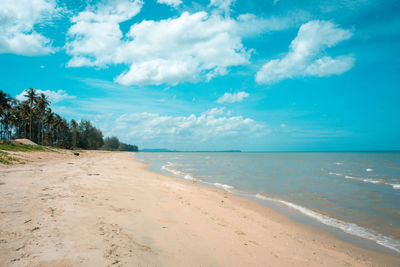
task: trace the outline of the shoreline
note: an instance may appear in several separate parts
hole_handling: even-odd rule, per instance
[[[191,183],[187,181],[148,170],[149,165],[135,159],[130,152],[84,152],[81,157],[68,156],[47,162],[39,161],[16,166],[1,167],[0,181],[1,203],[1,214],[0,261],[5,265],[73,265],[81,266],[115,264],[123,266],[132,264],[153,266],[202,265],[232,266],[257,265],[283,266],[297,264],[303,266],[342,266],[346,265],[361,266],[395,266],[400,264],[400,258],[361,248],[340,240],[330,233],[298,222],[253,200],[244,198],[219,189]]]
[[[400,257],[400,251],[398,246],[398,242],[391,237],[385,236],[380,233],[375,231],[342,219],[338,219],[331,215],[318,210],[317,211],[301,205],[276,198],[272,198],[266,195],[255,193],[250,193],[239,189],[229,184],[224,184],[221,182],[209,182],[187,173],[169,167],[170,161],[161,166],[153,166],[151,162],[147,162],[137,158],[133,152],[133,156],[137,161],[149,163],[149,170],[161,174],[185,180],[194,183],[198,183],[211,188],[217,188],[244,198],[250,199],[289,217],[298,222],[332,233],[339,239],[350,243],[359,247],[389,254],[395,256]]]

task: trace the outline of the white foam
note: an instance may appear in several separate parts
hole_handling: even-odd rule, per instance
[[[366,178],[360,178],[347,175],[346,175],[339,173],[329,172],[330,175],[333,175],[343,177],[347,179],[355,180],[367,183],[378,184],[383,184],[392,185],[379,180],[377,180]]]
[[[367,172],[371,172],[375,170],[371,168],[367,168],[366,170]]]
[[[386,247],[396,251],[400,253],[400,242],[392,239],[392,238],[373,232],[356,224],[342,221],[316,212],[309,209],[293,203],[287,201],[271,198],[265,196],[260,194],[256,194],[256,198],[260,198],[259,199],[281,203],[289,207],[294,209],[307,216],[317,220],[322,223],[326,225],[340,229],[345,232],[349,234],[368,239],[374,241],[379,244]]]
[[[329,172],[330,175],[340,176],[344,176],[344,174],[339,173]]]
[[[187,180],[192,181],[199,181],[199,179],[194,178],[191,174],[185,173],[170,167],[170,166],[174,165],[170,162],[167,162],[166,164],[161,167],[161,169],[165,170],[175,175],[182,177]]]
[[[377,183],[382,183],[381,181],[370,179],[360,178],[346,175],[345,177],[346,179],[350,179],[364,182],[368,183],[379,184]]]
[[[175,175],[183,178],[187,180],[195,182],[199,182],[220,188],[226,191],[231,192],[235,189],[233,186],[225,184],[219,183],[213,183],[207,182],[197,178],[193,177],[191,174],[180,171],[170,167],[174,165],[170,162],[167,162],[166,164],[161,167],[161,169],[165,170]]]
[[[400,189],[400,184],[391,184],[394,190],[395,189]]]
[[[367,183],[377,184],[381,184],[385,185],[392,186],[393,189],[400,189],[400,184],[395,184],[389,183],[379,180],[370,179],[366,178],[360,178],[349,176],[345,176],[346,179],[350,179],[359,181]]]
[[[335,162],[336,165],[343,165],[343,163],[339,162]]]
[[[229,192],[233,192],[231,191],[235,188],[234,187],[226,184],[217,183],[213,183],[213,185],[219,188],[221,188]]]

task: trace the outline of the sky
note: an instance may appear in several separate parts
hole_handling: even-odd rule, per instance
[[[0,0],[0,89],[21,100],[25,89],[34,88],[46,94],[52,103],[52,109],[66,119],[88,119],[107,136],[118,136],[121,141],[137,145],[141,148],[163,148],[181,150],[308,151],[400,150],[400,2],[371,0],[311,0],[307,1],[289,0],[112,0],[106,1]]]

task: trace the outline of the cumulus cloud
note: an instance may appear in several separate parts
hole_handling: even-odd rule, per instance
[[[36,92],[38,95],[43,93],[44,94],[46,95],[51,103],[54,104],[63,100],[68,99],[73,99],[76,97],[68,95],[66,91],[62,90],[55,91],[47,90],[43,90],[37,89]],[[25,95],[27,90],[25,90],[15,97],[17,98],[16,99],[20,101],[25,101],[26,99]]]
[[[219,9],[223,11],[224,11],[226,17],[229,17],[231,9],[231,5],[237,0],[210,0],[210,2],[209,6],[218,8]]]
[[[165,4],[175,7],[179,6],[182,2],[181,0],[157,0],[157,2],[161,4]]]
[[[256,76],[256,82],[265,84],[277,82],[284,79],[306,76],[317,76],[321,77],[340,74],[347,71],[353,67],[355,59],[350,55],[344,55],[333,58],[329,56],[321,56],[325,49],[331,47],[344,40],[351,38],[352,34],[350,31],[340,28],[336,25],[327,21],[311,21],[301,26],[295,39],[291,42],[288,53],[282,58],[269,61],[259,70]]]
[[[228,67],[238,65],[247,64],[250,54],[243,46],[240,38],[235,32],[236,21],[232,20],[225,20],[217,15],[209,16],[205,11],[192,14],[184,12],[179,18],[157,21],[145,21],[132,26],[128,36],[133,39],[122,49],[126,59],[133,63],[129,71],[118,77],[116,81],[122,84],[159,84],[164,83],[175,84],[185,81],[196,81],[203,75],[210,79],[218,75],[226,74]]]
[[[221,104],[222,103],[229,103],[242,102],[244,98],[248,97],[250,95],[246,92],[242,91],[241,92],[233,93],[224,93],[224,95],[219,98],[218,99],[216,102]]]
[[[137,140],[143,142],[150,140],[164,140],[166,144],[168,139],[174,138],[176,140],[186,141],[195,140],[205,142],[205,141],[228,136],[251,135],[257,134],[261,135],[269,133],[267,126],[263,123],[247,118],[240,116],[228,116],[223,109],[218,109],[214,108],[197,116],[193,114],[188,116],[165,116],[154,113],[131,113],[120,116],[115,122],[113,129],[119,133],[127,133],[124,138]]]
[[[104,67],[114,64],[124,64],[130,66],[128,70],[116,77],[115,81],[123,85],[176,84],[188,81],[195,82],[202,79],[209,80],[217,76],[228,74],[229,67],[248,64],[251,52],[244,47],[241,40],[243,36],[254,35],[269,29],[273,30],[277,29],[278,20],[265,20],[249,14],[240,15],[237,19],[225,18],[218,13],[209,14],[205,12],[190,13],[184,12],[178,17],[158,21],[146,20],[132,25],[127,34],[123,35],[118,24],[127,20],[138,14],[143,3],[138,0],[116,0],[87,9],[72,18],[73,24],[68,32],[67,51],[72,57],[67,65],[71,67],[90,66]]]
[[[50,39],[35,31],[35,25],[44,24],[60,13],[61,9],[57,7],[55,0],[0,0],[0,53],[13,53],[21,55],[32,56],[48,54],[54,51]]]
[[[123,35],[118,24],[127,20],[138,14],[142,6],[143,2],[139,0],[132,1],[130,0],[113,0],[106,3],[100,3],[96,6],[91,6],[70,19],[73,24],[69,29],[67,35],[67,43],[66,45],[67,53],[73,56],[71,60],[66,65],[71,67],[90,66],[104,66],[111,63],[122,63],[124,59],[120,57],[116,50],[124,44],[121,40]]]
[[[225,114],[225,109],[224,107],[222,108],[213,108],[205,112],[204,113],[204,114],[213,116],[217,115],[221,115]]]

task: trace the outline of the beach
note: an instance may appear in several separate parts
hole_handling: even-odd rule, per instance
[[[0,165],[0,266],[291,266],[295,264],[299,266],[400,266],[400,257],[361,248],[338,239],[330,233],[295,221],[252,200],[240,197],[225,191],[150,171],[148,164],[135,160],[130,152],[115,152],[85,151],[76,156],[71,151],[15,153],[26,160],[26,164]]]

